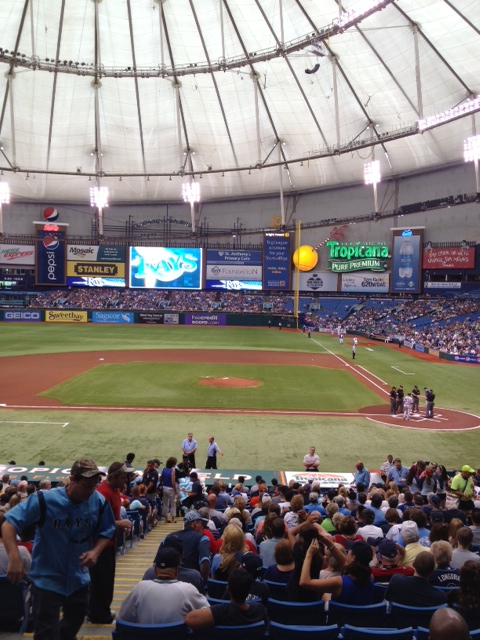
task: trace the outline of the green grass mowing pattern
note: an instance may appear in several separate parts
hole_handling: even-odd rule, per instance
[[[122,350],[181,349],[225,349],[312,352],[312,347],[295,331],[279,331],[274,329],[247,327],[195,327],[160,325],[97,325],[91,324],[73,325],[61,324],[57,325],[44,323],[34,324],[20,324],[0,323],[0,356],[7,356],[48,353]]]
[[[346,371],[325,369],[317,367],[293,367],[266,365],[254,365],[159,363],[145,363],[138,362],[98,366],[51,389],[45,391],[40,395],[58,400],[64,405],[87,406],[117,406],[243,409],[325,411],[357,411],[359,406],[379,403],[379,397]],[[200,385],[200,381],[206,378],[220,378],[224,377],[242,378],[261,382],[260,386],[239,388],[215,387]]]
[[[416,431],[375,424],[362,417],[341,418],[226,414],[174,414],[127,412],[64,411],[59,410],[0,410],[0,427],[2,431],[2,462],[12,459],[25,464],[37,464],[41,458],[48,464],[68,467],[79,456],[91,456],[99,463],[107,465],[114,460],[123,460],[127,451],[135,450],[140,468],[149,457],[180,456],[180,442],[190,430],[199,442],[198,462],[202,465],[208,436],[213,432],[226,456],[220,459],[221,468],[282,469],[300,469],[303,456],[311,444],[315,444],[321,459],[321,469],[329,471],[354,471],[354,461],[361,458],[369,468],[378,468],[388,453],[398,456],[407,464],[418,458],[437,461],[451,469],[465,464],[478,465],[480,431],[458,432]],[[33,325],[0,323],[0,352],[2,356],[42,353],[131,349],[221,349],[276,350],[322,353],[327,349],[351,363],[350,336],[342,347],[335,338],[325,334],[313,334],[310,341],[300,332],[279,331],[274,329],[189,327]],[[372,341],[367,348],[359,344],[355,364],[363,367],[389,384],[403,384],[407,390],[414,384],[433,387],[437,395],[437,405],[480,414],[480,367],[455,365],[444,362],[426,362],[413,357],[411,350],[392,348]],[[291,383],[300,394],[299,387],[293,379]],[[69,424],[65,428],[48,422]],[[357,406],[368,404],[364,399]]]
[[[320,457],[320,469],[327,471],[354,471],[355,461],[361,459],[370,468],[379,468],[388,453],[400,456],[406,465],[419,458],[436,461],[452,469],[467,463],[476,466],[478,459],[479,431],[459,433],[428,431],[409,431],[372,423],[361,417],[344,418],[296,416],[273,416],[258,414],[165,413],[66,411],[60,410],[0,411],[0,426],[2,434],[1,464],[13,459],[20,464],[35,465],[42,459],[49,466],[69,467],[79,457],[91,457],[99,464],[107,466],[116,460],[123,460],[128,450],[136,453],[136,466],[141,469],[148,458],[157,457],[164,461],[170,456],[181,457],[181,443],[188,432],[192,431],[198,443],[197,464],[201,467],[205,464],[207,439],[213,433],[224,454],[219,460],[220,469],[246,469],[301,470],[303,457],[311,445],[315,445]]]

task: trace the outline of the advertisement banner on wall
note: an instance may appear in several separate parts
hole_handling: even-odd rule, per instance
[[[422,258],[423,238],[423,226],[422,228],[392,229],[393,233],[393,258],[391,284],[391,293],[420,293],[420,282]]]
[[[471,269],[475,268],[475,249],[472,247],[460,248],[427,248],[423,251],[423,269]]]
[[[270,232],[264,234],[263,271],[263,290],[291,290],[291,263],[292,259],[291,252],[291,235],[287,232]]]
[[[251,265],[262,266],[262,251],[258,250],[245,250],[241,249],[229,250],[209,250],[207,252],[207,265],[213,264],[224,265]]]
[[[197,325],[220,326],[226,326],[226,314],[200,313],[194,313],[190,314],[185,314],[185,325]]]
[[[65,286],[66,282],[66,229],[68,225],[53,223],[34,223],[35,227],[35,253],[36,257],[35,280],[35,285],[50,286]]]
[[[164,324],[173,325],[179,325],[180,321],[180,317],[179,314],[175,313],[165,313],[164,316]]]
[[[389,293],[390,273],[374,274],[371,272],[355,272],[357,273],[342,274],[341,279],[341,292]]]
[[[262,281],[262,266],[248,265],[220,264],[207,264],[206,271],[206,280],[241,280]]]
[[[445,281],[441,282],[437,282],[426,281],[424,284],[424,289],[461,289],[462,282],[447,282]]]
[[[129,276],[129,287],[134,288],[190,289],[202,289],[202,249],[196,248],[135,247],[130,247]]]
[[[102,245],[68,245],[67,250],[67,261],[90,262],[100,262],[121,263],[125,263],[126,255],[126,247]]]
[[[206,289],[234,291],[247,290],[262,290],[262,281],[229,280],[206,280],[205,287]]]
[[[17,265],[22,266],[30,266],[35,264],[35,247],[31,245],[12,245],[0,244],[0,264],[4,265],[15,266]]]
[[[9,310],[3,312],[3,320],[7,322],[40,322],[42,319],[42,312],[34,310],[23,311],[17,310]]]
[[[113,324],[134,324],[134,314],[131,312],[102,311],[101,311],[94,311],[92,314],[92,323]]]
[[[85,311],[78,311],[60,310],[57,309],[53,310],[45,310],[45,322],[54,323],[88,323],[88,313]]]
[[[299,291],[311,291],[316,292],[320,291],[331,292],[336,292],[338,285],[338,278],[337,274],[326,271],[320,272],[301,272],[299,275]]]
[[[124,280],[125,276],[125,263],[91,262],[67,261],[67,277],[75,278],[79,277],[120,278]]]
[[[141,324],[156,324],[154,325],[164,324],[164,314],[159,312],[138,312],[138,322]]]
[[[121,288],[126,286],[125,278],[115,278],[93,277],[83,277],[79,276],[77,277],[67,277],[67,286],[80,287],[109,288]]]

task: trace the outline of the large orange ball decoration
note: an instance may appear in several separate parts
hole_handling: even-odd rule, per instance
[[[316,250],[312,247],[307,245],[303,245],[298,248],[294,253],[293,257],[293,261],[294,265],[299,269],[297,270],[304,272],[312,270],[316,266],[318,262],[318,254]]]

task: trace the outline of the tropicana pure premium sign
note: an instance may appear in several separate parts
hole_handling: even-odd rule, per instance
[[[384,260],[390,257],[388,247],[383,243],[341,243],[335,240],[329,240],[325,244],[329,250],[328,269],[336,273],[343,273],[362,270],[383,271],[388,267]]]

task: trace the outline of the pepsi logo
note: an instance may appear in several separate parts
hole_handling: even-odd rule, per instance
[[[59,214],[56,208],[52,207],[48,207],[44,210],[43,215],[45,220],[50,221],[55,221],[59,218]]]
[[[46,249],[50,251],[52,251],[56,250],[59,246],[59,242],[56,236],[51,235],[47,235],[43,240],[43,244]]]

